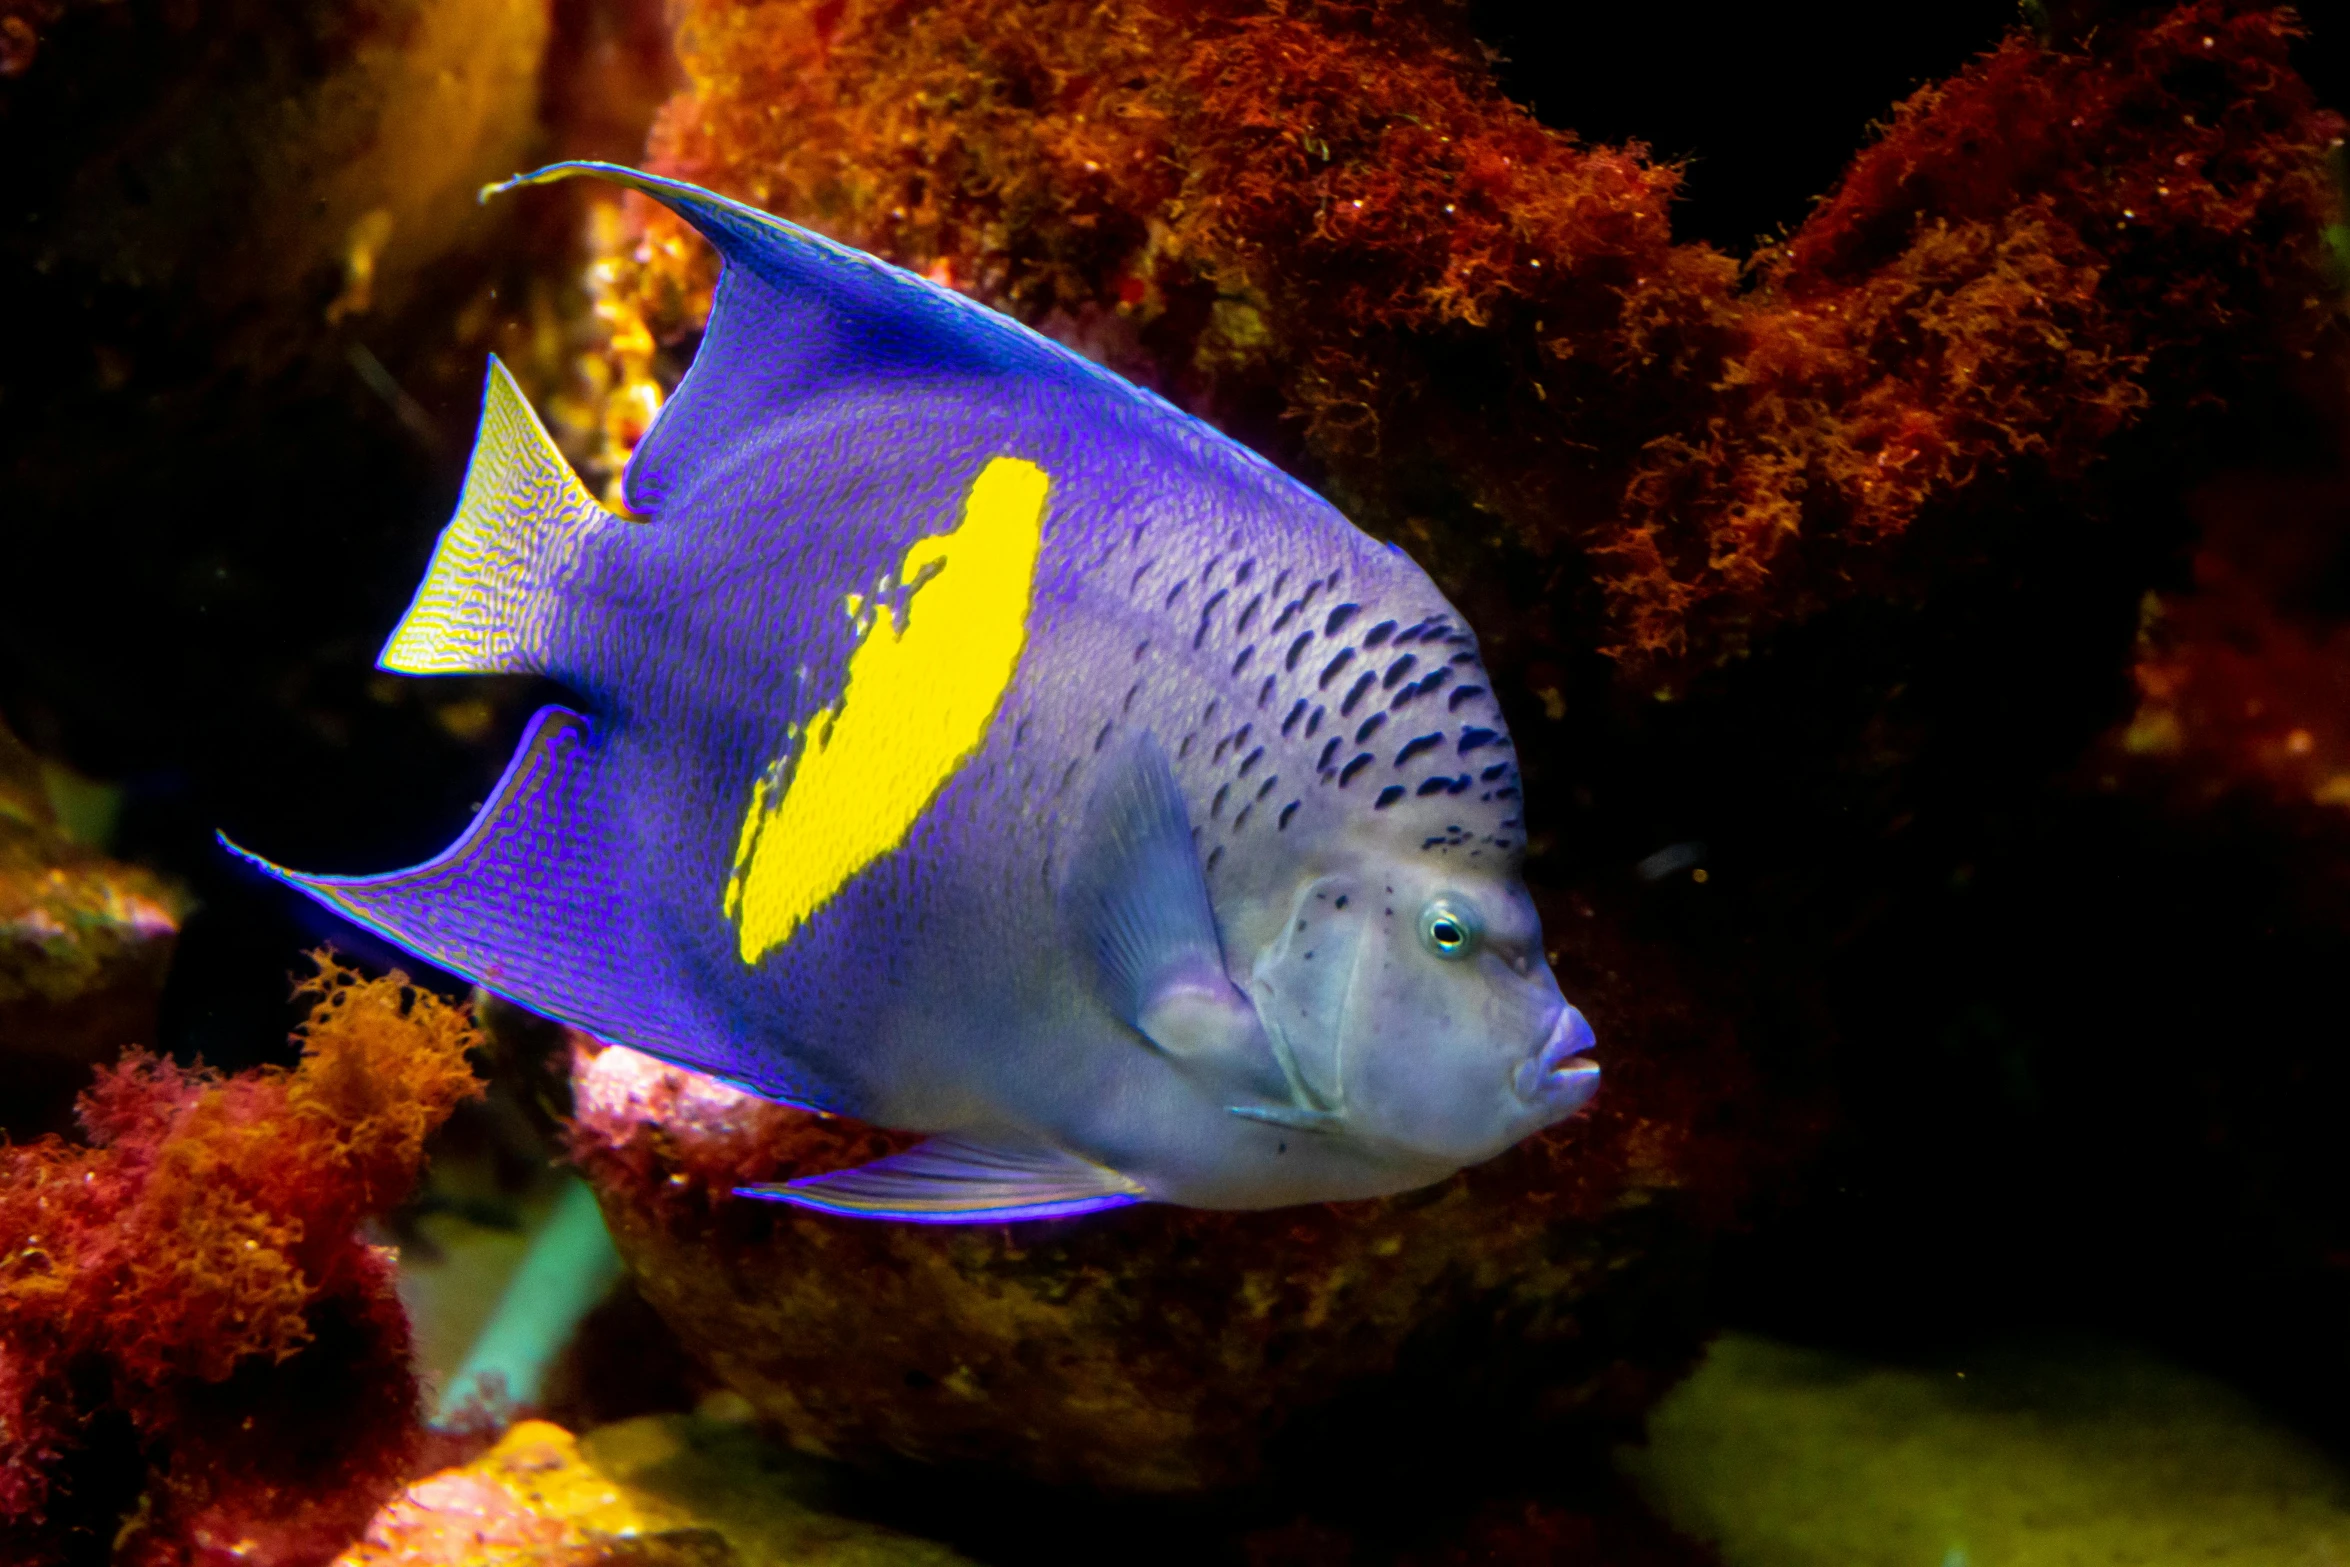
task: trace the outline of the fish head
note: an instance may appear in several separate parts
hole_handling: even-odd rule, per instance
[[[1286,917],[1258,945],[1247,985],[1295,1108],[1321,1129],[1396,1172],[1398,1190],[1484,1160],[1580,1109],[1596,1091],[1600,1069],[1584,1058],[1594,1034],[1579,1010],[1567,1002],[1546,960],[1538,913],[1511,856],[1463,857],[1421,848],[1399,821],[1353,833],[1274,895]]]

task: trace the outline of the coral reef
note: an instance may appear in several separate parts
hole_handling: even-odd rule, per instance
[[[417,1392],[389,1254],[363,1240],[359,1227],[407,1197],[429,1132],[479,1086],[463,1058],[476,1038],[466,1014],[398,976],[368,982],[325,955],[301,993],[311,1001],[299,1065],[223,1076],[136,1051],[101,1073],[80,1104],[87,1146],[55,1138],[0,1149],[0,1556],[25,1565],[84,1558],[111,1540],[114,1561],[158,1566],[216,1557],[275,1564],[318,1563],[347,1541],[400,1478],[417,1436]]]
[[[1502,99],[1451,9],[1383,0],[1291,6],[820,4],[688,5],[677,31],[690,87],[663,110],[648,151],[653,166],[741,195],[952,283],[1075,343],[1317,475],[1361,522],[1416,546],[1486,627],[1521,630],[1532,645],[1604,646],[1650,681],[1705,668],[1847,597],[1938,588],[1985,548],[1973,519],[2020,501],[2097,520],[2092,474],[2120,432],[2229,395],[2247,363],[2292,367],[2341,327],[2322,236],[2342,211],[2326,160],[2342,129],[2287,69],[2291,14],[2207,1],[2068,41],[2016,33],[1954,80],[1914,95],[1798,230],[1741,265],[1705,245],[1674,245],[1667,216],[1678,176],[1636,148],[1589,147]],[[674,336],[705,308],[710,262],[667,218],[646,215],[644,239],[604,283],[608,311]],[[1485,612],[1496,529],[1538,559],[1541,593],[1512,616]]]
[[[1893,1567],[1893,1563],[2043,1561],[2089,1564],[2190,1561],[2238,1565],[2330,1559],[2350,1540],[2350,1474],[2233,1391],[2141,1352],[2082,1342],[2010,1346],[1908,1366],[1875,1365],[1743,1334],[1716,1342],[1702,1367],[1655,1411],[1647,1444],[1622,1456],[1666,1517],[1717,1548],[1724,1567]]]
[[[153,1039],[157,1004],[186,904],[184,892],[149,871],[109,859],[68,836],[59,823],[37,759],[0,725],[0,1066],[9,1088],[0,1102],[0,1133],[20,1138],[62,1128],[63,1115],[91,1067],[129,1044]]]

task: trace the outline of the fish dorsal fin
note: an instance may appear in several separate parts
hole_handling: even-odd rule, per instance
[[[408,673],[555,673],[555,643],[571,577],[591,535],[621,523],[592,499],[536,416],[505,366],[493,355],[489,364],[477,437],[456,513],[441,534],[425,578],[377,662],[384,670]]]
[[[600,177],[641,192],[670,209],[710,240],[725,262],[704,337],[689,372],[636,449],[623,478],[629,509],[656,518],[678,483],[712,454],[734,448],[758,422],[835,386],[900,379],[968,375],[1054,380],[1167,410],[1167,405],[1104,369],[976,302],[914,274],[759,210],[688,184],[604,162],[561,162],[489,188],[484,194],[582,175]]]
[[[770,1199],[845,1216],[941,1224],[968,1224],[1071,1216],[1146,1200],[1144,1187],[1117,1172],[1050,1145],[1014,1140],[978,1140],[948,1135],[933,1138],[901,1154],[847,1170],[779,1184],[737,1188],[739,1195]]]
[[[1182,1060],[1246,1050],[1257,1035],[1254,1008],[1227,976],[1212,907],[1182,795],[1163,750],[1148,732],[1134,735],[1101,773],[1087,808],[1062,889],[1063,908],[1084,962],[1090,962],[1105,1000],[1116,1014],[1168,1055]]]

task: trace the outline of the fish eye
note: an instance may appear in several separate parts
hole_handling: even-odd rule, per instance
[[[1423,942],[1430,952],[1440,959],[1459,960],[1472,954],[1478,943],[1482,930],[1474,916],[1451,900],[1440,897],[1430,902],[1423,911],[1420,921],[1420,930]]]

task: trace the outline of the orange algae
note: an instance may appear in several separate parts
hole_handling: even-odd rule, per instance
[[[320,1562],[353,1536],[401,1476],[417,1431],[417,1396],[389,1253],[362,1240],[357,1227],[397,1205],[413,1186],[426,1135],[480,1085],[464,1061],[476,1038],[469,1015],[398,975],[368,981],[324,953],[300,993],[312,999],[299,1065],[224,1076],[134,1051],[99,1076],[80,1104],[87,1147],[53,1137],[0,1152],[0,1555],[24,1563],[71,1559],[114,1537],[117,1561],[188,1563],[231,1551],[244,1562]]]
[[[1540,589],[1512,615],[1470,604],[1498,641],[1601,648],[1645,680],[1683,677],[1858,593],[1920,594],[1982,552],[1974,534],[2023,505],[2076,532],[2094,523],[2097,468],[2119,435],[2220,401],[2257,366],[2291,368],[2342,328],[2320,236],[2342,213],[2328,161],[2342,128],[2290,70],[2291,12],[2208,0],[2066,40],[2019,30],[1953,80],[1914,94],[1801,227],[1745,262],[1670,238],[1675,169],[1541,125],[1501,95],[1452,6],[1333,0],[1270,8],[1148,0],[991,5],[868,0],[684,1],[676,36],[689,84],[656,123],[649,162],[791,216],[976,294],[1158,388],[1316,478],[1370,528],[1412,543],[1450,588],[1489,596],[1495,550],[1525,551]],[[607,314],[672,338],[698,324],[711,264],[668,218],[640,212],[641,243],[615,252],[600,283]]]

